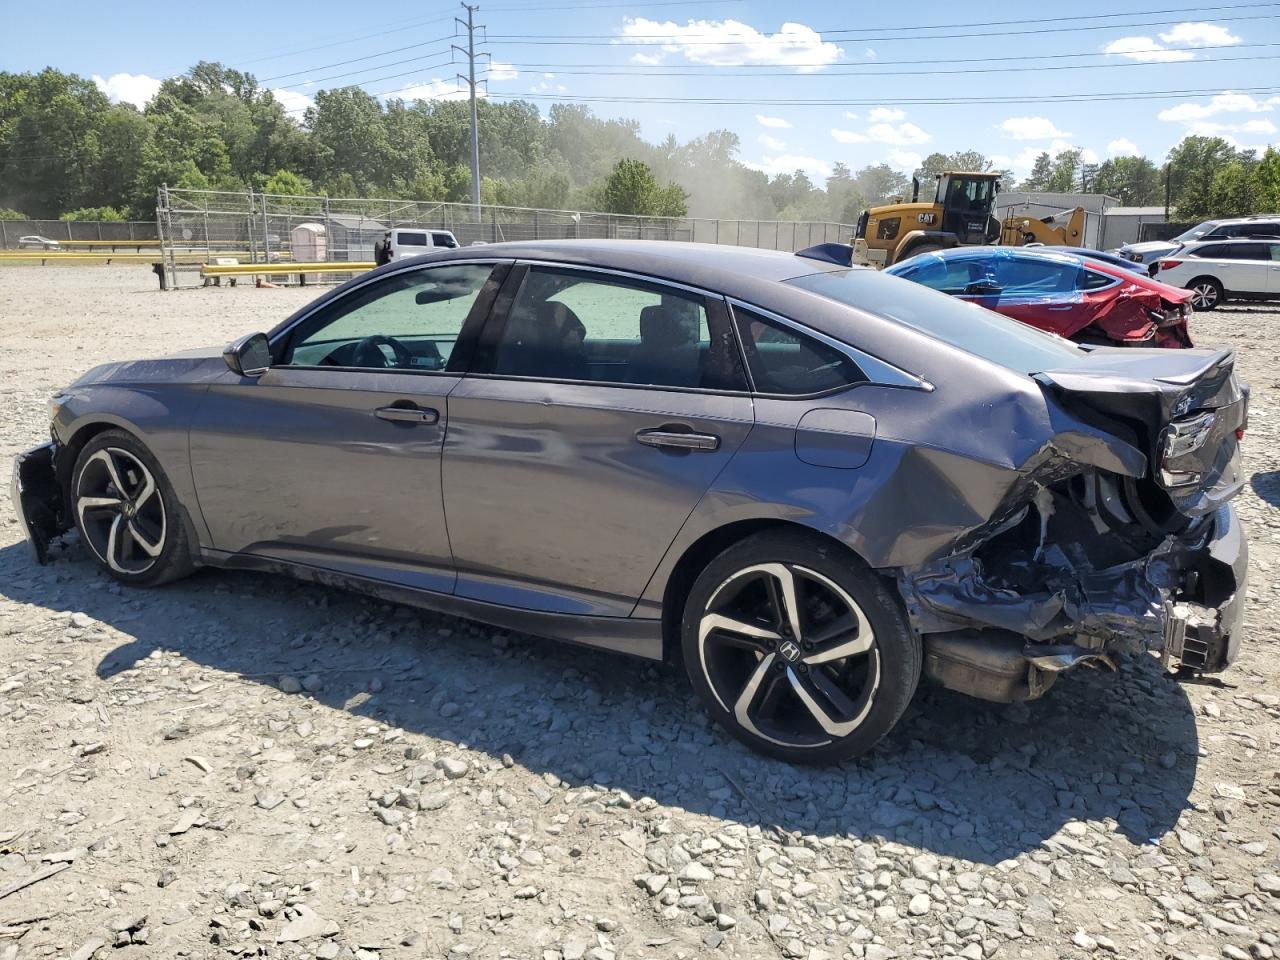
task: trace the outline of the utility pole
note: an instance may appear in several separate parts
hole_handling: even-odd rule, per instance
[[[477,54],[475,50],[475,32],[477,28],[474,22],[474,14],[479,9],[478,5],[467,4],[465,0],[461,3],[467,14],[466,20],[455,18],[457,24],[466,29],[468,40],[466,50],[454,44],[452,48],[468,58],[468,77],[458,77],[461,81],[468,84],[470,96],[471,126],[471,161],[472,195],[475,216],[478,223],[480,218],[481,184],[479,168],[477,92],[476,69],[476,57],[488,54]]]

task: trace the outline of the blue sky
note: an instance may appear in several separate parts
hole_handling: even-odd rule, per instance
[[[488,93],[496,97],[532,97],[544,111],[557,99],[584,98],[599,115],[636,118],[651,141],[675,134],[681,141],[721,127],[741,136],[741,160],[772,174],[801,168],[821,180],[837,160],[855,168],[882,160],[908,172],[925,153],[973,148],[1024,175],[1038,151],[1081,147],[1089,160],[1133,152],[1159,159],[1188,132],[1220,135],[1243,147],[1280,143],[1280,3],[1222,2],[1193,7],[1187,0],[1167,0],[1167,6],[1126,0],[1061,5],[993,1],[970,6],[926,0],[908,5],[769,3],[752,0],[624,2],[620,0],[496,0],[480,4],[475,21],[487,27]],[[300,116],[317,88],[355,83],[380,96],[460,97],[449,50],[459,5],[444,0],[280,3],[223,0],[210,4],[62,0],[57,3],[6,3],[0,62],[6,70],[37,70],[48,65],[95,78],[113,98],[143,103],[161,79],[206,58],[251,71]],[[909,102],[960,98],[988,102]],[[1151,93],[1148,99],[1106,100]]]

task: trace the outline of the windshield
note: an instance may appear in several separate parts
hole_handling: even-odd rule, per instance
[[[864,269],[855,269],[807,275],[784,282],[833,300],[892,320],[1014,371],[1026,374],[1071,366],[1087,357],[1089,352],[1065,339],[1045,333],[986,309],[954,298],[910,281]]]
[[[1173,238],[1174,241],[1186,243],[1200,238],[1206,234],[1217,225],[1217,221],[1206,221],[1196,226]]]

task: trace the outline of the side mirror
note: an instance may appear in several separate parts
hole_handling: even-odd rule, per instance
[[[259,377],[271,367],[272,361],[269,342],[265,334],[255,333],[240,338],[228,345],[223,352],[223,358],[229,368],[238,375],[248,377]]]

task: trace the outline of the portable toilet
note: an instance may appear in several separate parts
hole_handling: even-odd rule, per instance
[[[327,261],[326,238],[326,229],[321,223],[307,222],[294,226],[290,233],[292,258],[294,262],[302,262],[309,263]]]

